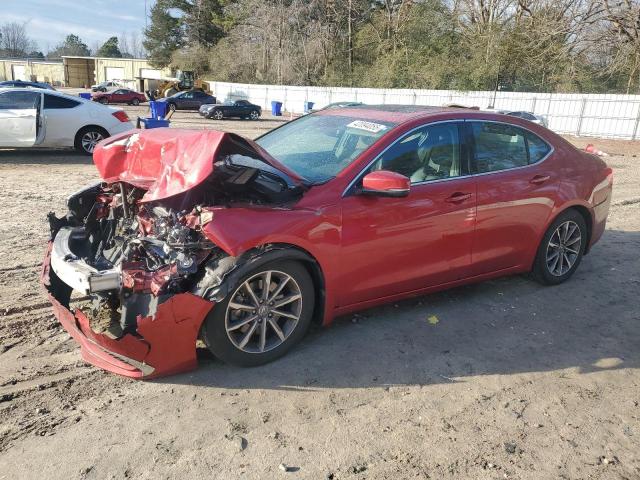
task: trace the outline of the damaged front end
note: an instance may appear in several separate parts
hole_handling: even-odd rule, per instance
[[[42,279],[57,318],[80,345],[84,360],[105,369],[128,377],[149,378],[185,371],[197,367],[196,345],[202,324],[215,303],[213,293],[224,279],[220,274],[212,279],[209,271],[230,256],[204,236],[201,226],[212,220],[213,214],[207,207],[231,206],[234,202],[283,204],[297,197],[301,189],[290,185],[272,172],[261,172],[254,167],[234,165],[229,157],[234,155],[251,156],[246,148],[240,152],[222,136],[209,154],[191,155],[198,178],[176,178],[176,174],[154,172],[152,160],[163,168],[186,172],[178,163],[190,156],[179,148],[154,150],[154,145],[171,142],[161,138],[147,137],[131,142],[130,135],[98,148],[96,163],[100,171],[99,158],[109,157],[111,172],[107,181],[80,191],[68,199],[68,213],[59,219],[52,212],[48,217],[51,233],[42,272]],[[134,167],[156,178],[154,182],[135,174]],[[186,134],[176,133],[178,140],[194,146]],[[121,171],[113,173],[113,165],[119,163]],[[145,171],[140,169],[141,159],[146,161]],[[149,155],[159,155],[150,161]]]
[[[187,226],[194,219],[187,215],[179,215],[161,207],[139,207],[136,203],[144,192],[121,183],[93,187],[71,197],[69,201],[70,212],[63,218],[49,217],[52,239],[49,243],[42,276],[56,315],[66,329],[81,345],[83,357],[90,363],[126,376],[146,378],[187,370],[196,367],[195,347],[200,327],[213,303],[189,292],[197,282],[199,269],[203,262],[221,252],[199,232]],[[82,295],[79,307],[72,310],[70,305],[72,290]]]

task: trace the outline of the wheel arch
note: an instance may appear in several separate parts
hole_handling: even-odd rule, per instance
[[[227,297],[242,276],[270,262],[280,260],[290,260],[299,261],[312,278],[316,298],[312,322],[319,325],[324,323],[326,308],[326,284],[325,275],[319,262],[312,254],[302,247],[288,243],[269,243],[251,249],[235,257],[226,257],[217,260],[217,264],[211,272],[211,277],[221,279],[218,285],[213,288],[209,286],[205,287],[206,281],[202,286],[198,285],[193,293],[211,300],[218,302]]]
[[[583,218],[587,227],[587,242],[584,254],[586,255],[589,251],[593,228],[593,215],[589,205],[585,202],[576,201],[563,204],[562,206],[556,209],[550,214],[544,227],[540,232],[536,243],[535,244],[535,250],[531,254],[530,260],[528,263],[530,271],[532,269],[541,244],[547,231],[551,225],[559,216],[572,209],[578,212]]]
[[[93,128],[102,131],[105,135],[105,139],[111,136],[110,132],[104,127],[100,125],[94,124],[89,124],[83,126],[77,130],[74,136],[74,147],[78,148],[80,140],[80,136],[85,130]]]
[[[87,124],[89,125],[85,125],[78,129],[74,137],[75,140],[77,140],[81,132],[90,128],[94,128],[100,130],[105,133],[107,137],[111,135],[110,134],[106,128],[100,125],[94,124]]]

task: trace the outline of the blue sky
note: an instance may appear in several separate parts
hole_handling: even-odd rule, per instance
[[[38,43],[41,50],[45,52],[60,43],[67,34],[76,34],[91,48],[112,36],[118,36],[125,32],[141,32],[145,25],[145,0],[1,0],[0,23],[11,22],[27,22],[27,34]],[[147,11],[155,1],[147,0]]]

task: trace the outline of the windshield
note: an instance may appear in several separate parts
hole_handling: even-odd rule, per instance
[[[255,141],[277,160],[311,183],[322,183],[334,177],[378,139],[397,124],[390,122],[373,122],[349,116],[315,115],[308,115],[266,134]]]

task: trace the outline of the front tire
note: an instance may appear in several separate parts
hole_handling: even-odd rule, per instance
[[[314,311],[315,293],[313,282],[308,272],[300,263],[288,260],[270,262],[241,277],[224,300],[216,305],[206,318],[203,325],[202,336],[207,346],[214,355],[226,363],[244,367],[258,366],[272,361],[282,356],[304,337],[310,325]]]
[[[102,96],[99,100],[99,104],[100,103],[104,105],[107,105],[109,102],[107,98],[103,97]]]
[[[249,118],[254,121],[259,119],[260,115],[260,113],[256,110],[252,110],[250,113]]]
[[[216,120],[223,120],[224,116],[224,113],[220,110],[216,110],[211,114],[211,118],[215,119]]]
[[[107,132],[103,129],[98,127],[85,127],[76,134],[74,145],[77,151],[85,155],[91,156],[97,143],[109,136]]]
[[[569,279],[577,269],[582,259],[587,245],[588,235],[585,221],[581,214],[575,210],[571,209],[560,214],[547,230],[538,249],[532,273],[535,279],[545,285],[557,285]]]
[[[169,103],[168,107],[170,111],[175,112],[175,111],[177,108],[176,104],[174,103]]]
[[[131,102],[132,105],[134,106],[138,106],[140,104],[140,100],[136,98],[134,98]]]

